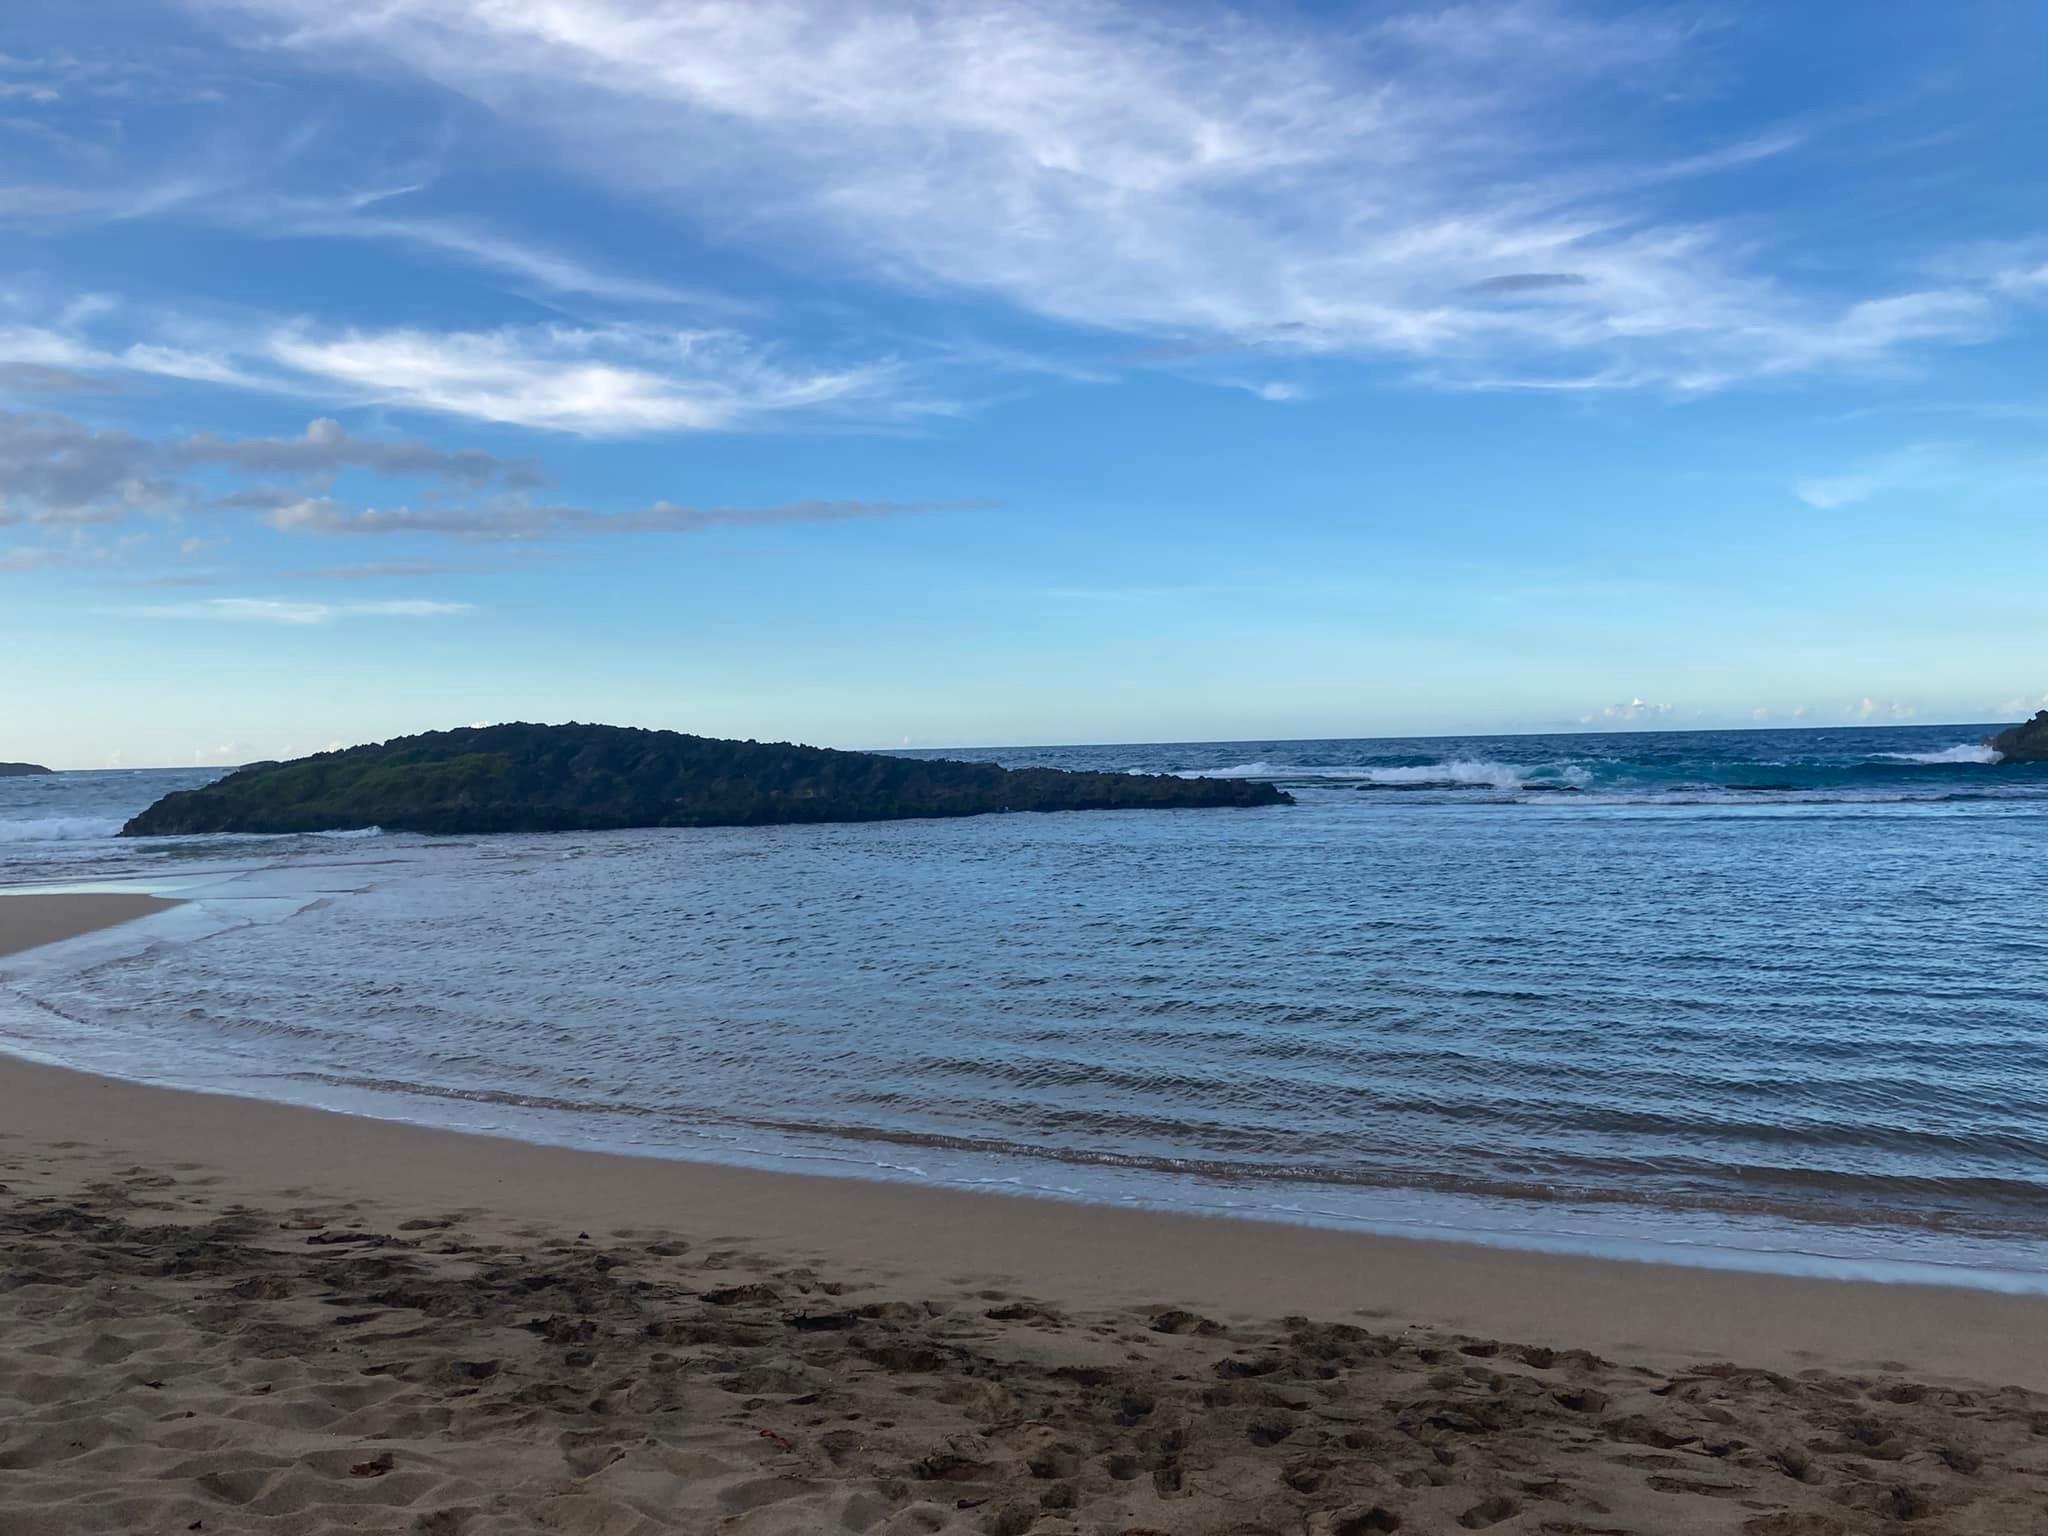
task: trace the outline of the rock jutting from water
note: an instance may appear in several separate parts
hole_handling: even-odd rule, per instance
[[[1988,738],[1986,744],[2001,754],[2005,762],[2048,762],[2048,709],[2043,709],[2027,722],[2012,726]]]
[[[963,816],[1008,811],[1254,807],[1294,803],[1291,796],[1263,781],[1001,767],[997,765],[720,739],[625,727],[520,723],[431,733],[241,769],[206,787],[168,794],[126,824],[122,836],[299,833],[367,828],[439,834],[762,825]]]
[[[53,770],[41,765],[23,762],[0,762],[0,778],[53,774]]]

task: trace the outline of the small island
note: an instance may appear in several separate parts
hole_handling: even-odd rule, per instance
[[[596,725],[520,723],[422,734],[285,762],[250,765],[204,788],[168,794],[126,824],[122,836],[302,833],[380,827],[388,831],[452,834],[764,825],[965,816],[997,812],[1248,807],[1293,804],[1291,795],[1260,781],[1065,771],[708,738],[672,732]]]
[[[0,762],[0,778],[45,775],[53,774],[53,770],[41,765],[23,762]]]
[[[1987,745],[2001,754],[2002,760],[2008,762],[2048,762],[2048,709],[2044,709],[2028,721],[2008,728],[1987,739]]]

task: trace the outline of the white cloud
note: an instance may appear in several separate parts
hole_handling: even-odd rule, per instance
[[[220,356],[176,347],[135,342],[122,351],[118,365],[136,372],[190,381],[244,388],[265,388],[264,380]]]
[[[2021,268],[2000,274],[1999,288],[2029,298],[2048,298],[2048,261],[2028,268]]]
[[[1084,0],[884,8],[823,0],[763,0],[747,5],[631,0],[516,5],[486,0],[338,7],[325,0],[195,0],[238,32],[317,58],[382,59],[495,109],[505,127],[596,182],[796,264],[847,265],[896,286],[961,288],[1078,325],[1308,353],[1390,354],[1426,366],[1439,381],[1705,390],[1760,376],[1890,366],[1910,347],[1984,340],[2000,322],[1991,301],[1969,284],[1878,296],[1797,289],[1765,273],[1749,235],[1670,215],[1661,188],[1799,151],[1805,131],[1773,127],[1663,161],[1586,154],[1584,132],[1592,92],[1678,93],[1700,28],[1653,8],[1599,17],[1539,1],[1449,7],[1309,30],[1277,13],[1132,9]],[[640,380],[594,376],[539,404],[520,386],[459,371],[425,380],[433,394],[547,425],[583,420],[578,395],[620,396],[624,416],[692,426],[704,404],[650,397]]]
[[[1938,475],[1946,455],[1939,445],[1915,444],[1866,461],[1844,472],[1798,481],[1793,488],[1796,497],[1820,511],[1834,510],[1893,490],[1931,483]]]
[[[291,371],[356,399],[540,429],[602,435],[734,429],[788,412],[877,404],[892,391],[893,371],[884,364],[831,370],[785,370],[730,333],[548,327],[480,332],[382,331],[322,337],[287,329],[268,339],[269,357]]]
[[[290,369],[331,381],[370,399],[521,425],[570,430],[598,425],[607,430],[698,429],[723,424],[722,414],[712,400],[678,388],[654,372],[598,359],[572,337],[520,337],[511,333],[446,335],[415,331],[350,334],[324,341],[287,333],[272,339],[271,352]]]
[[[90,375],[129,372],[358,405],[376,404],[558,432],[608,436],[756,428],[801,414],[867,421],[908,419],[948,408],[920,397],[903,366],[887,361],[805,366],[786,363],[770,350],[731,330],[689,330],[628,324],[509,327],[488,331],[381,330],[323,331],[309,325],[256,321],[207,333],[208,347],[138,342],[109,347],[91,339],[101,313],[64,316],[60,324],[0,326],[0,366]]]
[[[0,325],[0,357],[13,367],[45,368],[79,374],[120,367],[119,362],[113,355],[83,343],[57,330],[33,325]]]
[[[17,324],[0,326],[0,363],[13,368],[44,369],[85,378],[104,373],[134,373],[241,388],[275,387],[274,383],[238,366],[226,356],[173,345],[139,342],[122,347],[105,347],[86,339],[87,328],[100,316],[94,311],[65,315],[59,327]]]
[[[1893,700],[1882,701],[1866,696],[1845,706],[1843,712],[1844,716],[1860,721],[1879,719],[1893,721],[1909,721],[1917,717],[1919,712],[1916,706]]]
[[[1581,716],[1579,722],[1583,725],[1629,723],[1655,723],[1669,720],[1675,712],[1673,705],[1647,702],[1638,696],[1625,703],[1608,705],[1596,712]]]
[[[1940,254],[1932,266],[1945,280],[1975,284],[2021,303],[2048,302],[2048,235],[2021,239],[1981,241],[1956,246]]]
[[[424,600],[389,600],[341,603],[231,597],[222,597],[182,603],[133,607],[114,611],[129,616],[186,620],[206,620],[261,623],[301,627],[323,625],[339,619],[360,618],[428,618],[466,615],[475,611],[472,604]]]

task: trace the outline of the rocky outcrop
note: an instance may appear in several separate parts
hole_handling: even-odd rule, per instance
[[[2000,753],[2005,762],[2048,762],[2048,708],[2036,714],[2031,720],[2008,728],[1987,739],[1987,745]]]
[[[50,774],[54,771],[41,765],[19,762],[0,762],[0,778]]]
[[[390,831],[457,834],[804,823],[960,816],[1007,811],[1200,808],[1292,804],[1292,797],[1264,782],[1031,769],[699,737],[671,732],[591,725],[511,724],[432,733],[236,771],[208,787],[169,794],[127,824],[123,836],[313,832],[378,826]]]

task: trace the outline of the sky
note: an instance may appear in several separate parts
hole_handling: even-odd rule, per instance
[[[860,747],[2002,720],[2048,703],[2041,583],[2048,561],[2048,7],[1842,3],[1286,5],[664,0],[10,0],[0,30],[0,755],[71,767],[239,762],[484,720],[581,719]]]

